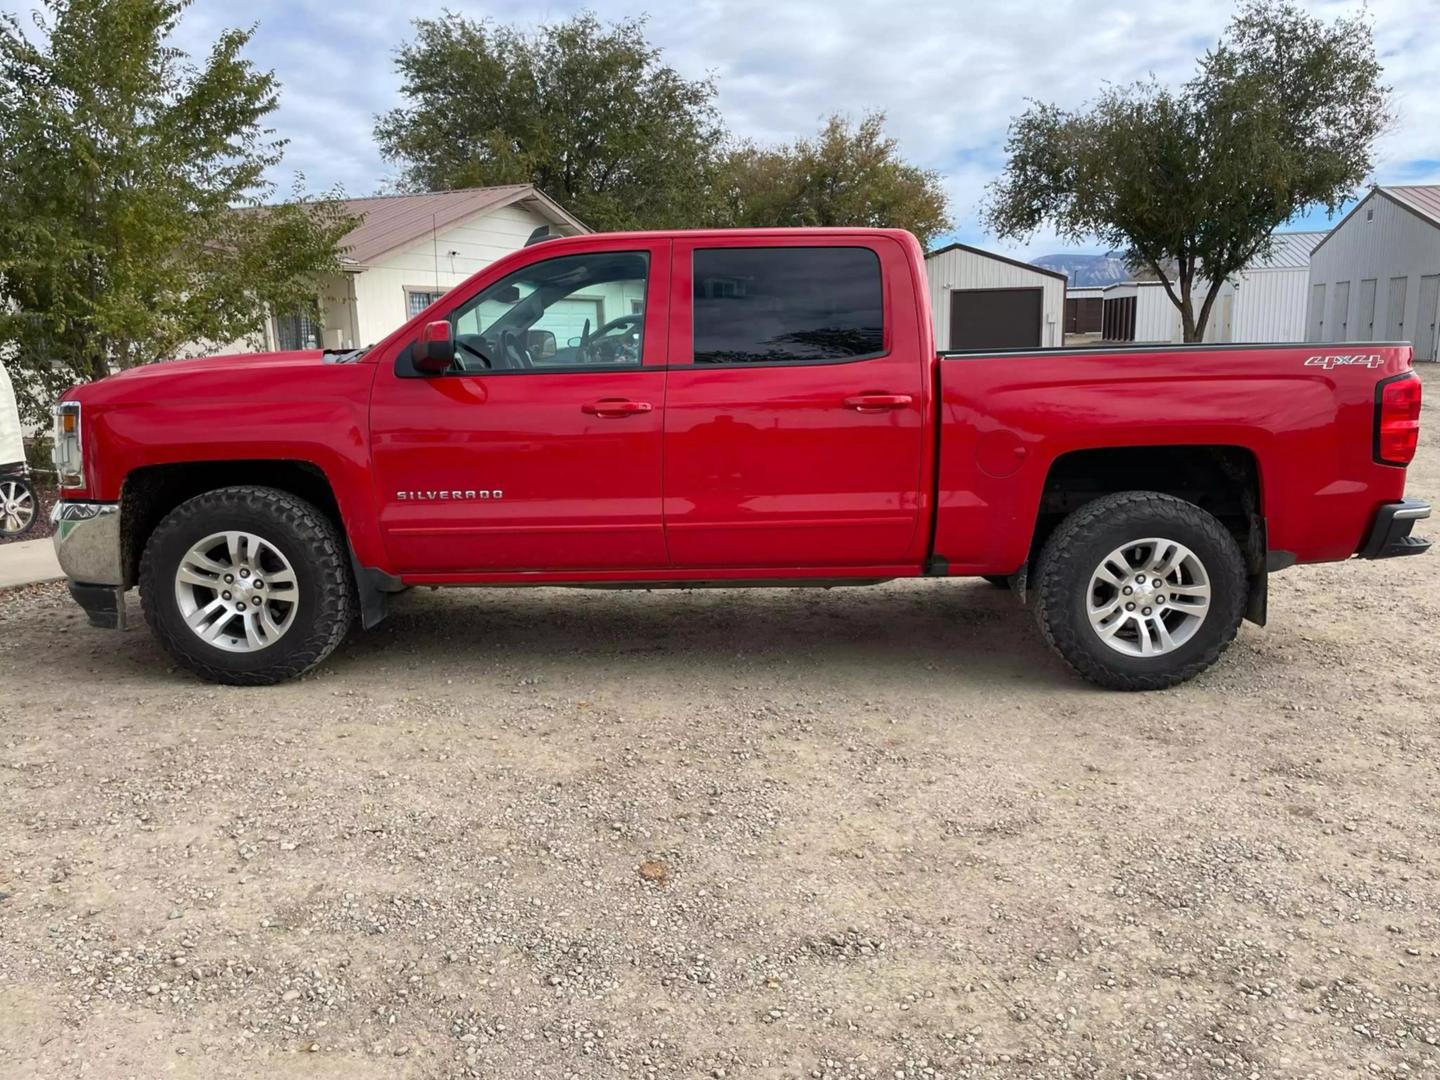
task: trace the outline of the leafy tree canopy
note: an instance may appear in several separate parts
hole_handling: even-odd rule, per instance
[[[801,139],[788,146],[769,148],[746,144],[727,154],[721,172],[719,217],[726,223],[741,226],[866,226],[908,228],[926,245],[953,228],[939,174],[910,165],[900,157],[896,141],[884,134],[884,114],[876,113],[865,116],[857,127],[841,116],[830,116],[815,139]]]
[[[1266,250],[1276,227],[1319,205],[1335,212],[1371,174],[1374,142],[1390,121],[1389,99],[1366,16],[1342,17],[1331,23],[1309,15],[1290,0],[1245,0],[1220,43],[1199,60],[1196,75],[1176,91],[1151,82],[1107,90],[1078,113],[1037,102],[1013,121],[1007,145],[1008,165],[992,188],[985,216],[999,236],[1024,239],[1048,221],[1063,238],[1079,244],[1092,238],[1126,251],[1132,264],[1156,275],[1181,313],[1185,341],[1200,341],[1223,282]]]
[[[716,87],[708,80],[689,81],[661,62],[660,53],[644,39],[644,19],[628,19],[606,27],[590,12],[533,33],[449,13],[438,19],[417,19],[415,39],[400,48],[397,61],[407,103],[378,118],[375,133],[384,155],[401,166],[401,185],[412,190],[441,190],[472,186],[533,183],[589,225],[602,230],[688,226],[698,224],[705,215],[716,148],[724,135],[713,102]]]
[[[716,88],[712,80],[687,80],[663,62],[660,51],[647,42],[643,18],[604,25],[591,13],[532,32],[453,14],[415,21],[416,37],[400,49],[397,62],[406,104],[377,118],[376,137],[386,158],[400,166],[399,185],[408,190],[443,190],[470,186],[533,183],[592,227],[605,230],[707,226],[880,225],[910,228],[926,240],[950,228],[939,177],[902,161],[894,140],[885,136],[883,115],[867,116],[858,127],[832,116],[817,138],[775,148],[731,144],[715,107]]]
[[[188,0],[47,0],[29,32],[14,13],[0,16],[0,348],[17,374],[25,417],[38,423],[65,386],[170,355],[186,342],[225,343],[256,331],[268,310],[315,310],[320,279],[339,270],[338,240],[354,225],[332,201],[308,201],[297,188],[291,204],[254,210],[271,191],[264,172],[280,162],[284,146],[263,123],[279,102],[277,80],[241,56],[253,31],[232,29],[221,34],[204,60],[196,64],[169,42]]]

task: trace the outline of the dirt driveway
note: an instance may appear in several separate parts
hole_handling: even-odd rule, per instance
[[[977,583],[899,584],[868,590],[614,594],[566,591],[410,593],[380,632],[350,642],[316,675],[276,690],[212,688],[170,669],[146,634],[93,631],[54,585],[0,597],[0,1077],[1017,1077],[1422,1076],[1440,1073],[1440,554],[1423,559],[1302,569],[1273,578],[1270,628],[1247,628],[1219,668],[1175,692],[1127,696],[1094,691],[1066,673],[1006,596]],[[1433,407],[1410,492],[1440,502],[1440,416]]]

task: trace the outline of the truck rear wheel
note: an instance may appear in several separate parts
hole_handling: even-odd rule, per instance
[[[1231,643],[1242,620],[1246,593],[1245,561],[1234,539],[1216,518],[1192,503],[1161,493],[1137,491],[1101,497],[1069,515],[1049,538],[1039,559],[1036,579],[1037,619],[1047,642],[1083,677],[1103,687],[1124,690],[1156,690],[1183,683],[1211,666]]]
[[[352,618],[352,587],[344,543],[331,521],[313,505],[287,492],[267,487],[240,486],[219,489],[191,498],[167,515],[148,538],[141,561],[140,585],[142,605],[151,630],[168,653],[184,666],[211,681],[239,685],[266,685],[292,678],[320,663],[344,637]]]

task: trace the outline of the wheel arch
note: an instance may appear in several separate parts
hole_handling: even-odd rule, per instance
[[[125,477],[121,492],[122,566],[127,586],[138,582],[140,561],[146,542],[164,516],[189,499],[211,490],[242,485],[266,486],[285,491],[313,504],[335,525],[341,537],[348,540],[348,533],[334,485],[323,469],[313,462],[293,459],[239,459],[166,463],[136,468]]]
[[[1069,514],[1095,499],[1125,491],[1153,491],[1183,499],[1213,514],[1232,535],[1244,556],[1250,589],[1246,618],[1263,625],[1265,617],[1268,545],[1265,526],[1262,475],[1258,456],[1249,447],[1225,444],[1173,444],[1163,445],[1101,447],[1076,450],[1059,455],[1051,463],[1040,498],[1026,568],[1028,574],[1048,538]]]

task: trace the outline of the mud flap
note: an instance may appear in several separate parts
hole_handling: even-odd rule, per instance
[[[405,591],[408,587],[397,577],[377,568],[363,566],[358,561],[353,549],[347,542],[360,611],[360,621],[363,629],[368,630],[379,624],[387,615],[387,599],[389,595]]]

